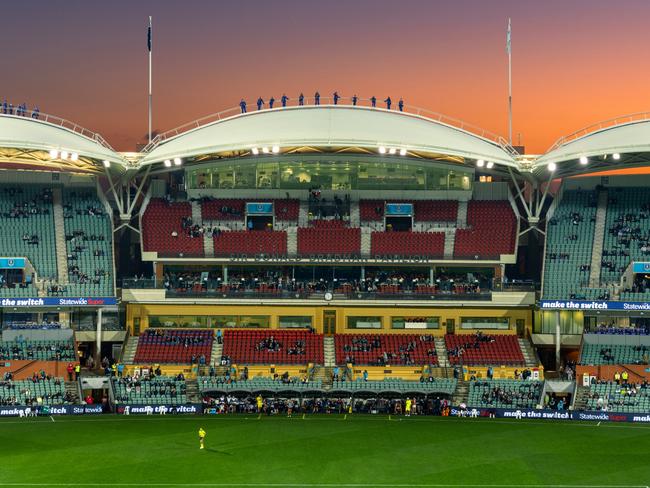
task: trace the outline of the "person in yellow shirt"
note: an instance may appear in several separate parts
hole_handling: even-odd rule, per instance
[[[260,413],[262,412],[263,404],[263,399],[261,395],[258,395],[256,399],[257,409],[258,413]]]
[[[407,398],[405,404],[405,416],[410,416],[411,412],[412,402],[410,398]]]
[[[198,432],[200,445],[200,449],[204,449],[204,440],[206,435],[206,431],[201,427],[200,427]]]

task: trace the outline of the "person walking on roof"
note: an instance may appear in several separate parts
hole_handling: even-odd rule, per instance
[[[358,98],[356,94],[354,94],[351,99],[352,101],[353,106],[356,106],[357,104]]]
[[[303,106],[304,104],[304,94],[301,92],[298,99],[299,103],[299,106]]]
[[[377,100],[375,96],[374,95],[370,98],[371,104],[371,105],[373,108],[376,107],[376,102]]]
[[[257,101],[257,107],[258,111],[261,110],[264,104],[262,97],[259,97]]]
[[[337,105],[340,98],[340,97],[337,91],[336,90],[333,94],[333,101],[334,105]]]
[[[287,103],[287,102],[289,99],[290,98],[285,95],[287,94],[283,94],[281,98],[281,101],[282,107],[286,107]]]
[[[242,98],[239,104],[239,105],[241,109],[241,113],[246,113],[247,111],[246,105],[246,101]]]
[[[400,112],[403,112],[404,107],[404,103],[403,98],[400,98],[398,103],[398,107]]]
[[[391,108],[392,101],[390,96],[388,96],[384,101],[386,104],[388,110],[392,109]]]
[[[317,91],[316,91],[314,96],[315,104],[316,105],[320,105],[320,93]]]
[[[269,100],[269,108],[272,109],[275,101],[275,99],[272,95],[271,98]]]

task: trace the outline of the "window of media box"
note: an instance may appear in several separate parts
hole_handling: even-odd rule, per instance
[[[201,316],[181,315],[177,316],[167,315],[162,316],[156,315],[149,315],[149,327],[158,328],[206,328],[208,325],[208,321],[206,316]]]
[[[440,321],[439,317],[415,316],[404,316],[400,317],[391,317],[391,324],[393,329],[438,329],[440,326]]]
[[[312,316],[279,316],[279,328],[308,328],[312,327]]]
[[[270,316],[258,316],[250,315],[252,316],[226,315],[220,315],[218,316],[213,316],[211,320],[211,326],[214,328],[270,328]]]
[[[382,329],[382,321],[381,317],[375,316],[348,316],[347,319],[347,329]]]
[[[461,329],[485,329],[504,330],[508,330],[510,327],[509,317],[461,317]]]

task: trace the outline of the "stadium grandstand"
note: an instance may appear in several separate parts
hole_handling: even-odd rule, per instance
[[[650,125],[644,113],[603,123],[562,138],[545,155],[528,155],[496,135],[442,115],[411,107],[399,112],[371,106],[364,99],[355,106],[321,100],[321,105],[291,105],[244,114],[232,108],[160,134],[137,153],[116,153],[101,136],[47,113],[0,113],[0,219],[5,230],[0,239],[0,296],[2,324],[0,406],[48,407],[98,403],[105,411],[136,412],[138,408],[209,409],[222,412],[282,411],[290,406],[309,412],[402,412],[407,398],[419,413],[523,410],[648,412],[647,390],[650,335],[650,176],[626,174],[627,169],[648,166]]]

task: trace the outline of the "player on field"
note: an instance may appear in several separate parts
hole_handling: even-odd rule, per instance
[[[201,427],[200,427],[198,432],[200,445],[200,449],[204,449],[204,440],[206,435],[206,431]]]

